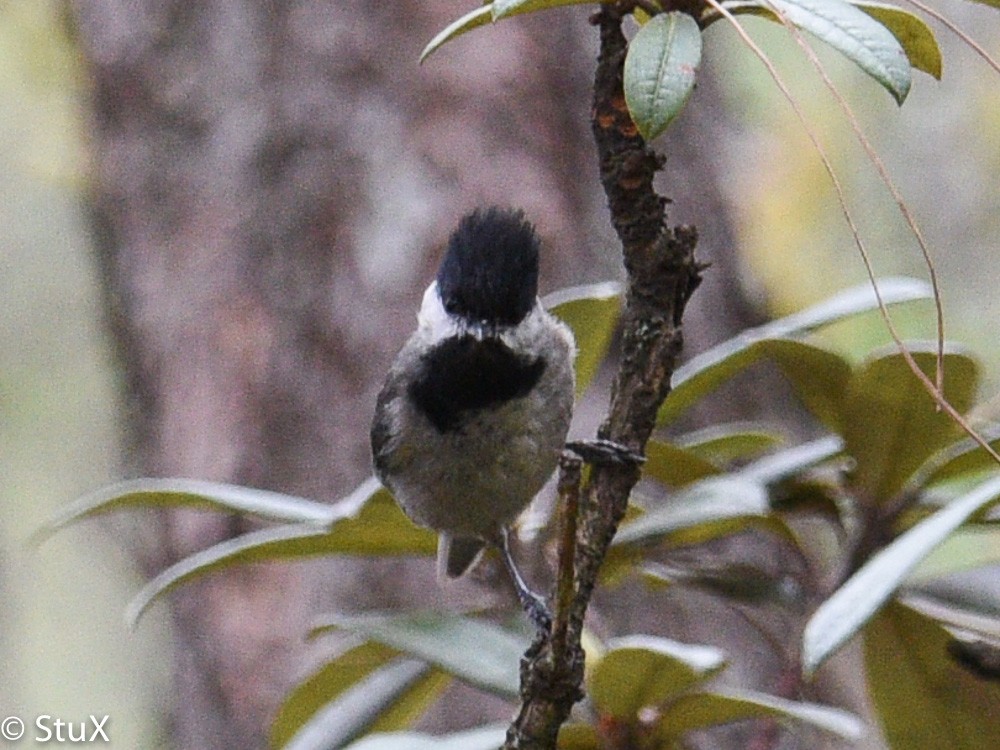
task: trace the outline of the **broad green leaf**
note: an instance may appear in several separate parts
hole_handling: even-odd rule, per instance
[[[469,683],[503,696],[512,697],[518,694],[520,660],[529,643],[521,636],[492,624],[466,617],[438,612],[418,612],[399,615],[392,614],[334,615],[312,632],[317,635],[331,629],[346,630],[420,658]]]
[[[468,12],[447,26],[441,31],[428,43],[419,56],[419,63],[423,62],[432,54],[447,42],[467,32],[491,22],[492,18],[492,9],[489,4]]]
[[[675,371],[673,378],[673,388],[658,413],[657,424],[663,424],[674,420],[691,406],[741,369],[757,361],[764,354],[761,348],[746,354],[763,341],[785,339],[806,334],[822,326],[877,308],[877,301],[870,285],[861,285],[837,294],[825,301],[807,309],[747,331],[694,357]],[[932,298],[931,288],[925,282],[906,278],[889,278],[878,281],[878,287],[886,305],[896,304]],[[830,377],[835,382],[838,376],[833,373]],[[833,369],[840,370],[839,366],[831,365]]]
[[[969,493],[912,527],[874,555],[813,613],[804,631],[802,660],[804,672],[812,673],[835,651],[857,632],[879,610],[922,560],[954,531],[973,515],[996,500],[1000,493],[1000,477],[993,477]]]
[[[73,522],[108,512],[133,508],[191,508],[244,513],[271,520],[320,524],[330,523],[340,515],[351,512],[378,489],[378,481],[371,477],[349,496],[334,505],[328,505],[284,494],[234,485],[182,478],[143,478],[117,483],[90,493],[65,506],[51,522],[37,534],[39,538],[44,538]]]
[[[951,634],[938,623],[906,606],[893,601],[864,630],[865,666],[869,692],[886,739],[893,750],[956,750],[994,750],[1000,735],[1000,684],[978,678],[959,666],[949,655],[948,650]]]
[[[643,138],[649,142],[660,134],[679,113],[693,90],[696,72],[701,60],[702,48],[701,32],[696,21],[689,15],[679,12],[657,14],[640,28],[629,44],[624,66],[624,94],[631,116]]]
[[[132,627],[154,600],[177,586],[200,576],[238,564],[333,554],[360,555],[430,555],[436,551],[436,534],[412,524],[394,502],[387,490],[380,489],[362,505],[354,510],[355,515],[342,517],[326,528],[307,524],[292,524],[266,528],[224,541],[184,558],[152,578],[131,601],[126,612],[126,618]]]
[[[573,330],[578,352],[575,362],[577,398],[584,393],[606,355],[620,316],[622,288],[618,282],[604,282],[596,284],[565,289],[546,296],[542,304]]]
[[[866,13],[889,30],[902,47],[911,66],[940,80],[942,65],[941,53],[933,33],[921,18],[896,6],[888,4],[854,0],[848,0],[849,4]],[[725,8],[734,15],[751,14],[777,23],[781,21],[768,5],[766,0],[737,0],[723,3]],[[706,21],[710,23],[722,17],[721,14],[710,12]]]
[[[769,502],[766,489],[758,483],[738,479],[731,476],[719,476],[700,481],[672,495],[667,502],[623,524],[612,543],[614,547],[665,541],[674,544],[693,544],[742,530],[753,522],[767,526],[780,523],[769,516]]]
[[[910,65],[906,54],[898,41],[886,27],[864,12],[841,0],[766,0],[778,11],[785,15],[789,22],[821,39],[855,63],[890,92],[899,104],[903,104],[911,85]]]
[[[402,696],[415,683],[423,677],[428,670],[427,665],[417,660],[405,659],[396,659],[369,674],[344,691],[309,718],[282,747],[286,750],[324,750],[341,747],[366,731],[377,721],[378,717]]]
[[[960,477],[998,468],[997,461],[975,441],[970,438],[965,438],[946,446],[931,456],[909,480],[908,488],[916,490],[925,486],[945,481],[954,480]],[[979,429],[979,433],[995,450],[1000,451],[1000,425],[989,425]]]
[[[766,485],[771,485],[800,473],[840,454],[843,450],[843,441],[837,436],[827,436],[779,451],[748,464],[737,472],[740,477]]]
[[[643,465],[643,472],[650,477],[671,488],[677,488],[707,477],[721,473],[721,468],[699,457],[693,452],[670,443],[653,439],[647,442],[645,451],[646,461]]]
[[[857,717],[843,710],[819,704],[792,701],[767,694],[750,691],[727,691],[725,692],[697,693],[682,696],[665,708],[657,726],[657,736],[664,741],[680,737],[688,731],[749,719],[772,718],[805,724],[849,740],[859,740],[864,726]]]
[[[870,358],[852,378],[844,400],[843,417],[846,452],[857,462],[852,481],[869,499],[886,501],[893,498],[927,459],[960,436],[960,429],[947,414],[937,409],[936,405],[898,351]],[[946,351],[943,358],[945,398],[961,413],[967,411],[973,403],[978,379],[978,366],[972,358],[956,351]],[[908,344],[914,359],[925,374],[934,378],[936,354],[934,345]]]
[[[942,55],[933,32],[920,17],[893,5],[889,4],[852,0],[851,4],[863,11],[885,26],[901,44],[912,67],[922,71],[940,80],[942,72]]]
[[[270,747],[283,748],[307,724],[315,720],[322,723],[326,708],[331,708],[336,700],[371,674],[396,659],[398,652],[379,643],[368,641],[341,654],[298,685],[283,701],[269,732]],[[393,696],[389,696],[377,716],[373,715],[365,730],[369,732],[390,732],[409,727],[441,693],[452,679],[438,669],[425,669],[420,676]]]
[[[568,723],[560,729],[557,740],[557,750],[604,750],[604,744],[595,726],[590,724],[574,723]]]
[[[634,635],[612,640],[605,655],[590,669],[587,678],[587,691],[599,714],[633,721],[641,708],[649,706],[658,706],[718,672],[726,665],[724,652],[710,646],[686,644],[659,637],[646,635]]]
[[[389,733],[363,738],[343,750],[494,750],[505,742],[507,728],[505,724],[483,727],[447,735],[431,735],[413,732],[403,732]]]
[[[677,438],[676,444],[693,454],[711,463],[723,466],[734,461],[749,459],[777,447],[784,439],[779,435],[753,424],[737,423],[733,424],[716,425],[694,432],[685,434]]]

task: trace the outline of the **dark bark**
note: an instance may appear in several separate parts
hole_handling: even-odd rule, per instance
[[[627,277],[626,306],[623,318],[622,352],[607,417],[597,436],[641,455],[654,426],[656,413],[669,391],[670,381],[683,340],[681,324],[686,303],[701,279],[693,256],[697,235],[691,227],[666,228],[665,201],[653,190],[653,177],[663,162],[641,138],[625,106],[622,79],[627,43],[621,29],[622,17],[613,6],[605,6],[595,16],[600,32],[600,50],[595,78],[592,126],[599,156],[601,177],[614,227],[620,240]],[[582,697],[584,658],[581,642],[584,621],[602,561],[628,505],[629,494],[640,477],[636,463],[600,463],[594,466],[580,501],[573,570],[573,596],[560,591],[561,604],[552,637],[542,633],[525,658],[521,673],[521,708],[508,732],[504,750],[554,750],[560,726],[566,721],[574,703]],[[563,462],[561,485],[579,482],[579,467]],[[562,497],[573,497],[572,490],[562,489]]]

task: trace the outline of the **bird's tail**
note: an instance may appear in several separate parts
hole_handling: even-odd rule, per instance
[[[485,548],[485,544],[483,540],[471,537],[453,537],[448,534],[443,533],[439,535],[438,552],[438,569],[440,574],[448,578],[457,578],[465,574],[479,559]]]

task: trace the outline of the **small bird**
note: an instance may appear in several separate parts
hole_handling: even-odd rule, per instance
[[[537,296],[539,239],[521,211],[490,207],[464,216],[451,236],[436,278],[424,292],[416,329],[397,356],[378,397],[370,435],[375,472],[413,522],[439,532],[438,571],[454,579],[471,568],[487,545],[498,549],[523,607],[538,627],[547,628],[551,619],[543,599],[529,589],[512,558],[508,542],[509,527],[552,475],[565,440],[573,412],[575,343],[570,328],[544,310]]]

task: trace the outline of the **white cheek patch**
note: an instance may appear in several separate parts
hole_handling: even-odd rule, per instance
[[[424,292],[420,309],[417,316],[419,328],[431,344],[459,333],[459,327],[454,317],[448,314],[438,293],[437,282],[433,281]]]

